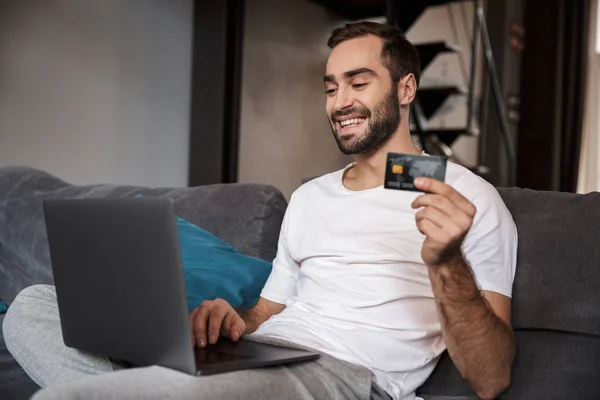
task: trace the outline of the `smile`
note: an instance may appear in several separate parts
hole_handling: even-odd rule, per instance
[[[345,121],[340,121],[340,125],[343,127],[352,126],[358,125],[364,122],[365,118],[352,118],[354,119],[343,120]]]

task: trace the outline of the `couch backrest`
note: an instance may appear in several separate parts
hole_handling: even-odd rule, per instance
[[[42,207],[43,201],[48,199],[77,198],[133,197],[139,194],[146,196],[166,195],[173,198],[175,211],[177,215],[205,229],[229,243],[243,253],[270,261],[275,257],[280,227],[287,204],[283,195],[272,186],[253,184],[212,185],[190,188],[147,188],[128,186],[104,185],[76,186],[70,185],[44,172],[29,168],[17,167],[0,168],[0,299],[9,304],[20,290],[29,285],[39,283],[52,283],[52,279]]]
[[[546,329],[600,336],[600,192],[581,195],[568,193],[544,192],[514,188],[500,189],[500,193],[515,220],[519,236],[517,268],[513,294],[513,324],[516,329]]]
[[[245,184],[211,185],[193,188],[148,188],[108,185],[72,186],[44,172],[29,168],[0,168],[0,299],[9,303],[22,288],[34,283],[52,283],[42,210],[42,202],[47,199],[64,198],[167,195],[173,198],[176,213],[228,242],[244,253],[271,261],[275,256],[280,226],[287,204],[282,194],[272,186]],[[518,229],[519,241],[517,270],[513,293],[513,324],[516,329],[546,329],[600,335],[600,193],[593,193],[585,195],[551,192],[543,192],[514,188],[500,188],[499,192],[512,214]]]

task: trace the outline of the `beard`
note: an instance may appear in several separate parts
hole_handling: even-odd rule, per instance
[[[346,155],[369,154],[373,153],[385,144],[395,133],[401,121],[399,99],[398,101],[397,85],[392,85],[388,96],[378,103],[372,112],[366,107],[359,105],[347,110],[337,111],[332,114],[330,119],[332,128],[333,135],[341,152]],[[336,122],[340,116],[355,114],[360,115],[369,119],[369,123],[361,136],[357,137],[354,135],[340,136],[336,128]]]

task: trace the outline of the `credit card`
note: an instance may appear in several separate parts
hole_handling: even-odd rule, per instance
[[[443,182],[445,179],[447,158],[439,156],[429,156],[398,153],[388,153],[387,158],[385,180],[384,187],[390,189],[414,191],[422,191],[414,187],[414,179],[420,177],[425,177],[435,179]]]

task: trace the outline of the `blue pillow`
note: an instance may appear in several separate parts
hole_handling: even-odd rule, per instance
[[[8,308],[6,304],[0,301],[0,313],[4,313],[6,312]]]
[[[255,305],[259,298],[262,289],[272,269],[272,264],[261,259],[243,254],[227,243],[209,232],[183,219],[178,217],[177,222],[188,305],[190,312],[204,301],[220,298],[226,299],[235,309],[246,309]]]

